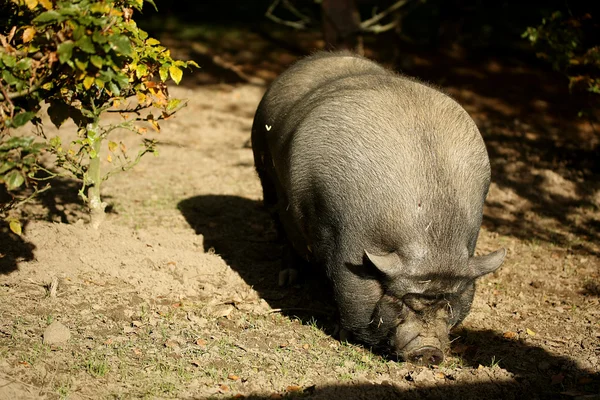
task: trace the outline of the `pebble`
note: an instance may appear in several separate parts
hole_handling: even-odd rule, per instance
[[[70,338],[71,334],[68,328],[58,321],[54,321],[46,328],[43,334],[43,343],[47,345],[58,345],[66,343]]]

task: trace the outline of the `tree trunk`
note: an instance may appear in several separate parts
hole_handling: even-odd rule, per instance
[[[100,155],[102,140],[98,131],[98,123],[94,123],[87,126],[88,136],[94,138],[92,147],[95,152],[95,157],[90,159],[88,173],[88,178],[91,184],[88,190],[87,195],[88,204],[90,215],[90,223],[93,228],[97,229],[103,221],[105,217],[105,213],[106,203],[102,202],[100,195],[100,188],[102,180],[101,167],[100,163],[101,159]],[[93,131],[92,135],[88,134]]]
[[[360,35],[360,15],[356,6],[355,0],[322,0],[321,8],[322,12],[322,27],[326,50],[343,49],[352,50],[361,54],[363,53],[362,42],[362,38]]]

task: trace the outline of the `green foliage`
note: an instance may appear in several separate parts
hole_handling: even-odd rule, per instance
[[[83,181],[81,196],[93,208],[88,192],[93,188],[95,201],[99,203],[99,187],[101,182],[117,171],[127,170],[135,165],[144,154],[155,151],[155,141],[147,138],[142,139],[143,148],[133,157],[129,156],[125,146],[109,142],[108,149],[102,147],[105,138],[116,129],[124,128],[142,136],[149,128],[160,131],[159,121],[167,119],[186,104],[177,99],[170,99],[165,82],[170,78],[178,84],[182,78],[184,68],[197,65],[192,61],[187,62],[173,59],[169,50],[138,27],[132,17],[134,11],[141,11],[144,1],[154,5],[153,0],[10,0],[8,25],[0,35],[0,150],[0,166],[0,180],[9,191],[17,189],[29,179],[35,179],[36,157],[44,145],[33,145],[33,138],[19,139],[10,137],[10,129],[20,127],[31,121],[37,129],[38,136],[45,139],[40,119],[37,114],[43,101],[49,105],[47,111],[52,123],[58,127],[70,118],[78,127],[78,140],[64,146],[59,137],[50,139],[46,148],[57,156],[57,165]],[[124,117],[121,123],[102,125],[100,117],[106,112],[118,112]],[[105,159],[115,167],[106,173],[100,173],[99,159],[106,149],[110,153]]]
[[[550,62],[555,70],[565,73],[569,79],[569,87],[573,90],[586,90],[593,93],[600,94],[600,30],[598,22],[589,13],[578,17],[570,15],[566,16],[557,11],[548,18],[544,18],[538,27],[530,27],[521,35],[530,41],[539,51],[537,56]]]

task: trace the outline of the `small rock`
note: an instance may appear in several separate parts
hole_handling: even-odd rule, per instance
[[[71,334],[68,328],[58,321],[54,321],[46,328],[43,334],[43,343],[49,345],[58,345],[66,343],[70,338]]]

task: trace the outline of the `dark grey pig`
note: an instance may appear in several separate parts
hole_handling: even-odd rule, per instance
[[[462,321],[470,310],[477,278],[494,271],[503,263],[505,249],[483,256],[473,256],[482,218],[482,208],[490,183],[490,166],[484,143],[476,125],[463,108],[446,95],[417,81],[391,72],[371,61],[347,52],[316,54],[297,63],[273,82],[259,105],[252,130],[252,142],[256,167],[263,186],[265,204],[274,211],[280,227],[297,256],[323,267],[332,283],[343,329],[356,339],[372,346],[385,346],[405,359],[420,364],[439,364],[447,347],[449,329]]]

